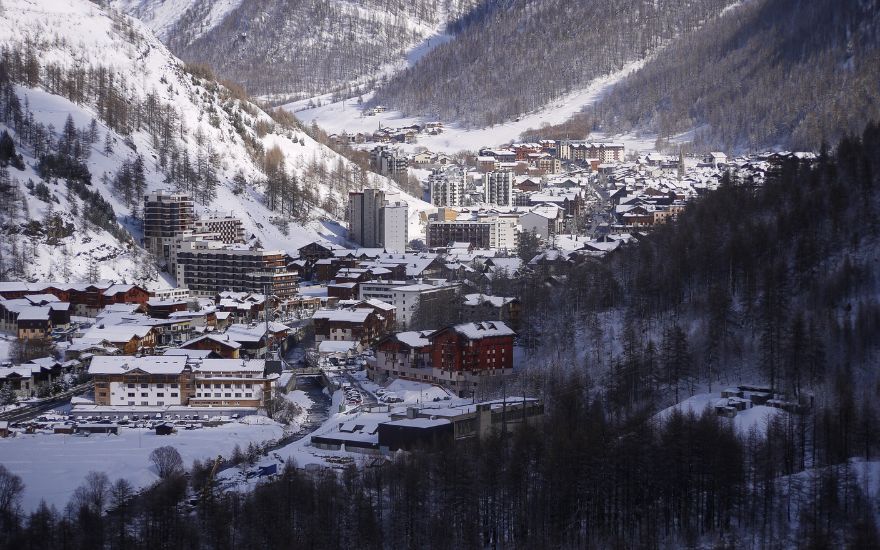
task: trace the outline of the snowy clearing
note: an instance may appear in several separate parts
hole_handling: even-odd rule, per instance
[[[282,427],[275,422],[263,425],[251,425],[233,423],[218,427],[193,430],[179,430],[175,435],[159,436],[149,429],[120,428],[119,435],[94,434],[89,437],[49,434],[19,435],[0,440],[0,462],[13,473],[21,477],[25,485],[22,506],[25,511],[34,510],[42,499],[61,510],[66,505],[71,495],[90,471],[106,472],[111,481],[124,477],[140,489],[159,479],[149,461],[149,454],[156,448],[167,445],[174,446],[180,453],[187,469],[195,459],[203,460],[213,458],[220,454],[228,457],[236,444],[244,448],[251,442],[257,443],[280,438],[283,432]]]
[[[754,426],[760,436],[766,434],[769,422],[778,415],[784,413],[779,409],[762,405],[756,405],[738,413],[733,419],[722,418],[730,421],[739,435],[747,435]],[[697,394],[684,400],[677,404],[667,408],[656,414],[655,418],[662,422],[667,420],[673,413],[677,409],[684,414],[692,413],[696,415],[702,414],[707,408],[712,409],[716,401],[722,398],[719,392]]]

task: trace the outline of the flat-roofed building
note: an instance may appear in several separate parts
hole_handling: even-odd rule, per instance
[[[170,249],[174,236],[181,232],[192,230],[194,218],[194,203],[189,193],[175,193],[168,191],[159,191],[144,195],[144,246],[158,257],[166,259],[170,257]]]
[[[178,241],[176,253],[176,275],[179,286],[186,286],[193,295],[211,297],[225,290],[241,292],[262,292],[266,290],[281,298],[290,298],[295,294],[297,286],[297,275],[287,270],[288,256],[283,251],[277,250],[252,249],[242,246],[231,246],[215,241]]]

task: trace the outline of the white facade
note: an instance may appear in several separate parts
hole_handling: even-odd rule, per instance
[[[496,215],[485,219],[492,222],[490,233],[490,248],[497,250],[515,250],[518,244],[519,226],[519,219],[517,215]]]
[[[160,383],[136,383],[110,382],[110,406],[158,406],[177,405],[181,404],[179,383],[164,382]]]
[[[465,175],[463,171],[456,167],[443,171],[435,171],[429,176],[428,181],[430,189],[431,203],[437,206],[466,206],[466,194]]]
[[[494,171],[485,173],[483,180],[484,202],[490,204],[501,206],[514,206],[514,173],[507,171]]]
[[[405,252],[408,241],[408,208],[406,202],[400,201],[399,202],[389,203],[382,207],[381,211],[382,225],[381,223],[382,240],[382,244],[387,252]]]

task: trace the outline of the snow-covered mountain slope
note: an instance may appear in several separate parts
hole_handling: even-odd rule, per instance
[[[111,0],[110,5],[141,20],[164,42],[180,21],[189,18],[197,18],[199,24],[191,26],[189,36],[194,39],[211,30],[218,24],[232,11],[236,9],[242,4],[243,0]]]
[[[242,84],[254,96],[288,97],[298,99],[333,92],[351,95],[355,86],[366,85],[365,81],[387,73],[388,67],[400,65],[407,52],[428,39],[442,34],[448,23],[456,21],[478,4],[477,0],[302,0],[295,2],[284,0],[178,0],[113,0],[113,6],[139,18],[154,29],[175,54],[187,61],[208,64],[222,77]]]
[[[64,182],[50,176],[43,180],[35,170],[40,156],[31,144],[28,135],[39,124],[57,144],[68,115],[83,134],[94,117],[96,136],[83,160],[91,174],[92,186],[113,208],[116,218],[133,235],[132,243],[139,243],[140,231],[137,218],[140,199],[112,184],[124,164],[140,155],[144,159],[145,191],[177,187],[194,191],[198,211],[232,212],[243,220],[247,232],[268,248],[279,248],[295,254],[297,248],[319,237],[340,241],[346,233],[340,224],[348,191],[369,185],[396,190],[391,181],[364,171],[308,136],[289,121],[277,121],[233,91],[186,69],[142,23],[84,0],[5,0],[0,18],[0,46],[26,120],[2,124],[16,137],[15,141],[27,164],[23,173],[11,167],[9,176],[17,180],[28,205],[9,226],[15,228],[30,220],[43,220],[51,202],[53,211],[71,222],[77,218],[72,202],[84,207],[79,198],[68,200]],[[101,260],[100,277],[132,280],[141,269],[143,251],[92,226],[88,231],[77,231],[54,246],[35,238],[27,242],[36,253],[21,278],[61,277],[52,267],[64,246],[81,259],[73,264],[71,280],[83,279],[83,260],[91,251]],[[267,194],[282,173],[274,168],[271,180],[265,174],[270,156],[296,186],[281,189],[280,201],[295,204],[285,212],[267,209]],[[419,212],[431,206],[404,194],[411,208],[411,235],[420,235]],[[35,200],[25,186],[29,178],[36,185],[44,183],[59,202]],[[4,238],[3,256],[9,258],[9,239]]]

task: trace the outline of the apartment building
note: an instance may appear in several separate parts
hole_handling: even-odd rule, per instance
[[[408,328],[414,314],[423,300],[454,300],[459,284],[448,283],[441,279],[430,279],[429,282],[381,281],[373,281],[361,283],[359,290],[359,299],[364,300],[379,300],[395,307],[395,314],[397,327]]]
[[[397,194],[387,194],[380,189],[367,188],[360,192],[352,192],[349,196],[349,238],[367,248],[383,248],[388,251],[404,252],[408,241],[408,206]]]
[[[95,404],[116,407],[158,407],[178,405],[208,407],[262,407],[272,394],[272,382],[265,374],[265,360],[217,359],[197,359],[182,355],[137,357],[131,356],[95,356],[88,369],[95,385]]]
[[[258,293],[266,290],[282,299],[291,297],[295,294],[297,286],[297,276],[286,269],[289,259],[285,252],[278,250],[252,249],[242,246],[229,246],[217,241],[191,240],[176,239],[175,244],[175,274],[179,286],[188,288],[194,296],[211,297],[224,290]]]
[[[492,171],[484,174],[483,181],[484,203],[500,206],[515,206],[514,187],[515,180],[513,172],[507,171]]]
[[[167,191],[159,191],[144,195],[144,246],[159,258],[169,259],[170,255],[173,237],[181,232],[192,230],[194,221],[194,204],[192,198],[186,193],[175,193]]]
[[[454,166],[449,168],[435,170],[428,176],[428,183],[430,190],[431,203],[437,206],[445,207],[448,206],[467,206],[467,200],[465,174],[459,167]]]
[[[376,347],[375,359],[367,363],[367,374],[370,379],[381,382],[389,378],[403,378],[439,384],[451,389],[461,396],[469,395],[485,378],[504,376],[513,373],[513,346],[516,333],[502,321],[483,321],[450,326],[436,331],[404,332],[389,336],[379,341]]]
[[[232,216],[212,216],[198,219],[193,222],[193,232],[196,234],[210,234],[216,236],[216,239],[226,244],[245,243],[245,233],[243,223],[239,218]]]

